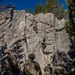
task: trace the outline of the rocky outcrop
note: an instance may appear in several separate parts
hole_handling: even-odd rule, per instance
[[[25,59],[28,59],[28,55],[31,53],[34,53],[36,57],[36,59],[35,60],[39,62],[42,70],[43,72],[44,67],[51,62],[50,58],[57,50],[62,51],[68,52],[69,50],[69,43],[68,34],[66,32],[64,26],[65,28],[65,21],[64,19],[60,20],[57,19],[54,14],[50,13],[45,14],[41,13],[37,14],[38,15],[33,15],[29,13],[25,13],[25,11],[23,10],[19,11],[21,10],[16,10],[8,9],[7,11],[1,14],[0,15],[0,50],[4,50],[11,49],[17,53],[18,59],[20,59],[21,66],[23,66],[22,62],[23,63],[25,63]]]

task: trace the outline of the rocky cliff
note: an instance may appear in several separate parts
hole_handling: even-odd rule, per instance
[[[51,62],[51,57],[57,50],[62,51],[68,52],[69,50],[69,43],[68,34],[66,32],[64,26],[65,28],[65,21],[64,19],[60,20],[57,19],[54,14],[50,13],[45,14],[41,13],[37,14],[38,15],[33,15],[29,13],[25,13],[25,12],[23,9],[22,11],[18,10],[14,10],[8,9],[7,11],[2,13],[1,15],[0,13],[0,50],[9,50],[11,49],[16,52],[19,58],[21,63],[25,63],[25,59],[28,59],[28,55],[31,53],[34,53],[36,57],[36,59],[35,60],[39,62],[40,65],[42,70],[43,70],[44,66],[45,66]],[[22,64],[21,65],[22,67]]]

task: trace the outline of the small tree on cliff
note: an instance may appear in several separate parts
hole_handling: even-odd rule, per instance
[[[29,7],[26,11],[26,13],[31,13],[30,9]]]
[[[42,13],[43,11],[43,5],[41,1],[40,4],[37,6],[35,6],[34,14]]]

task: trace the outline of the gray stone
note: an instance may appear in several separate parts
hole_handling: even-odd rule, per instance
[[[25,63],[25,59],[28,59],[28,55],[31,53],[34,53],[36,57],[36,59],[34,60],[38,61],[38,64],[39,62],[43,73],[44,68],[47,64],[51,62],[51,60],[50,59],[52,54],[54,54],[54,52],[58,50],[68,52],[69,50],[69,45],[70,39],[69,41],[68,35],[65,31],[64,27],[65,25],[65,21],[64,19],[60,20],[59,20],[54,16],[55,15],[51,13],[43,14],[45,13],[40,13],[36,15],[33,15],[29,13],[25,13],[25,11],[23,10],[19,11],[21,10],[14,10],[13,13],[11,11],[11,9],[8,10],[2,14],[0,16],[3,16],[0,19],[0,46],[4,45],[3,44],[3,43],[7,43],[7,49],[11,49],[11,47],[14,51],[15,47],[16,44],[16,48],[20,43],[21,47],[22,48],[17,49],[18,52],[22,50],[23,51],[19,53],[23,55],[23,59],[17,58],[24,63],[20,64],[23,65]],[[39,39],[43,38],[44,39],[43,42],[46,46],[44,50],[42,50],[41,44],[41,40]],[[12,14],[14,15],[12,17],[11,13]],[[50,55],[47,55],[48,54]]]

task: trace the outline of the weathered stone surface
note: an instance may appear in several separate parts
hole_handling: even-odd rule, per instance
[[[61,51],[63,51],[68,52],[69,50],[69,40],[68,35],[65,31],[64,27],[65,21],[64,19],[60,20],[57,19],[54,15],[55,14],[49,13],[46,14],[40,13],[37,15],[33,15],[29,13],[25,13],[25,12],[23,9],[22,11],[14,10],[13,13],[11,8],[10,10],[8,10],[1,15],[0,16],[2,16],[1,20],[0,21],[0,46],[2,46],[4,42],[5,43],[7,44],[7,49],[11,49],[12,48],[17,54],[21,56],[22,54],[22,58],[20,59],[19,57],[21,63],[21,67],[22,65],[23,67],[23,63],[24,63],[25,63],[25,59],[28,59],[28,55],[31,53],[34,53],[36,57],[36,59],[35,60],[39,62],[42,70],[42,73],[44,68],[50,61],[50,58],[53,53],[58,50]]]

